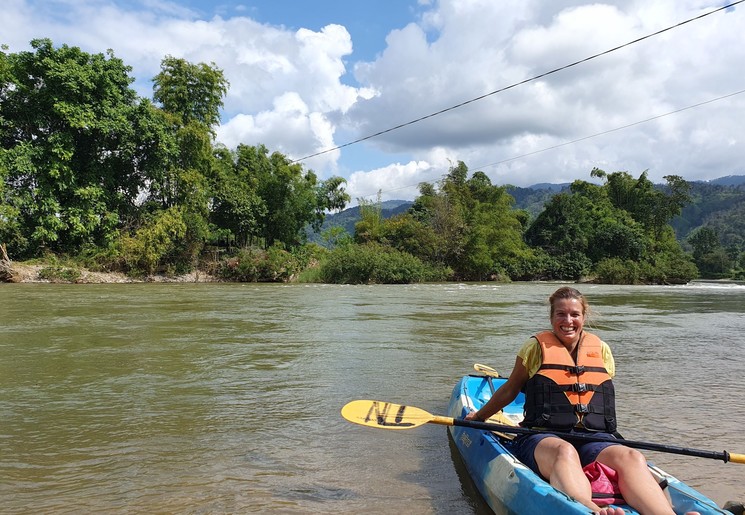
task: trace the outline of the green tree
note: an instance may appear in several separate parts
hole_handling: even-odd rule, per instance
[[[644,173],[636,180],[624,171],[608,174],[596,168],[590,175],[604,179],[605,184],[600,186],[581,181],[574,181],[568,193],[562,193],[552,198],[526,232],[526,242],[543,250],[563,265],[551,268],[561,273],[571,270],[572,276],[555,278],[576,278],[595,269],[596,273],[615,282],[625,277],[634,280],[639,279],[646,282],[684,282],[696,276],[695,268],[685,256],[668,222],[678,212],[685,199],[686,186],[674,176],[668,176],[668,191],[655,189]],[[637,271],[626,275],[618,273],[622,263],[645,262]]]
[[[155,273],[158,268],[174,261],[174,255],[186,234],[187,228],[182,208],[173,207],[158,212],[147,220],[132,236],[123,235],[118,243],[120,247],[120,258],[124,270],[135,275]]]
[[[218,239],[229,245],[233,244],[244,247],[257,243],[261,235],[260,224],[267,214],[265,205],[257,193],[257,179],[252,174],[250,170],[237,165],[236,154],[225,148],[218,148],[215,152],[216,157],[212,188],[213,194],[210,221],[218,230]]]
[[[316,189],[316,207],[314,219],[311,224],[315,232],[319,231],[325,219],[325,213],[331,211],[342,211],[351,199],[345,188],[346,184],[346,179],[337,176],[333,176],[328,179],[319,183]]]
[[[373,242],[381,243],[383,239],[383,226],[382,207],[380,199],[380,193],[375,203],[362,198],[358,198],[360,220],[355,225],[354,241],[361,244]]]
[[[522,239],[523,226],[525,213],[513,209],[514,200],[504,187],[494,186],[484,172],[476,171],[469,179],[469,171],[465,163],[459,162],[450,168],[447,175],[436,186],[425,184],[420,186],[420,194],[411,209],[411,216],[431,230],[431,234],[419,231],[419,236],[426,244],[421,247],[433,252],[433,262],[452,268],[458,278],[469,280],[480,280],[500,276],[504,277],[521,268],[520,263],[526,259],[532,259],[532,254]]]
[[[692,233],[687,239],[693,248],[693,255],[694,259],[698,259],[705,255],[714,251],[720,247],[719,238],[717,233],[714,229],[704,226]]]
[[[1,55],[0,64],[0,111],[3,120],[0,136],[3,213],[2,231],[23,248],[16,249],[21,256],[37,255],[45,251],[76,252],[86,245],[105,245],[116,237],[121,219],[134,211],[137,196],[158,163],[158,140],[149,137],[163,129],[149,103],[139,99],[131,88],[130,69],[110,51],[105,54],[88,54],[76,47],[63,46],[56,49],[49,39],[31,41],[32,51]]]
[[[552,198],[545,206],[543,210],[525,232],[525,238],[528,244],[544,251],[552,258],[552,263],[545,268],[546,279],[576,279],[588,272],[591,262],[587,255],[593,228],[592,209],[593,204],[590,198],[581,194],[561,193]]]
[[[185,268],[194,264],[206,241],[210,238],[209,221],[210,213],[209,209],[210,201],[215,197],[223,201],[229,190],[236,192],[228,186],[220,188],[219,197],[210,187],[219,182],[220,176],[214,178],[213,173],[217,168],[213,151],[214,126],[219,124],[221,107],[229,85],[222,70],[211,64],[194,64],[182,59],[168,56],[161,61],[161,71],[153,78],[154,100],[162,107],[163,115],[170,125],[175,138],[176,152],[169,153],[170,161],[162,170],[161,174],[151,182],[150,199],[165,208],[181,205],[187,229],[184,237],[179,246],[178,260]]]
[[[734,263],[729,255],[724,248],[719,247],[711,252],[701,256],[695,262],[698,269],[702,277],[712,279],[720,279],[729,277]]]
[[[692,233],[687,239],[688,243],[693,247],[693,258],[699,271],[704,278],[722,278],[728,276],[730,271],[735,262],[721,245],[717,231],[704,225]]]
[[[400,251],[408,253],[426,262],[434,264],[443,264],[439,252],[439,240],[434,230],[429,226],[418,220],[409,213],[404,213],[384,220],[381,229],[381,241],[386,243]]]
[[[525,244],[523,238],[523,213],[513,209],[514,198],[508,193],[506,187],[493,186],[488,177],[481,172],[475,172],[467,182],[470,194],[469,211],[469,235],[466,252],[470,259],[468,276],[475,279],[483,279],[489,276],[507,276],[520,268],[522,262],[533,259],[533,254]]]
[[[466,238],[467,224],[461,207],[449,196],[442,191],[438,191],[434,184],[423,183],[419,185],[420,195],[415,200],[410,211],[415,219],[431,229],[435,236],[433,244],[433,262],[439,265],[446,266],[459,262],[464,250]]]
[[[161,63],[161,72],[154,77],[154,100],[162,106],[163,110],[177,116],[181,126],[187,126],[194,122],[210,129],[219,124],[220,118],[220,109],[224,106],[223,99],[229,89],[229,83],[225,77],[223,71],[213,63],[209,64],[202,63],[194,64],[183,59],[166,56]]]
[[[656,242],[662,237],[662,233],[674,217],[680,214],[683,207],[691,201],[689,184],[679,176],[671,175],[665,176],[666,188],[658,188],[648,178],[646,170],[636,179],[626,172],[617,172],[609,174],[595,167],[591,172],[591,176],[602,178],[606,181],[605,188],[608,197],[614,206],[629,213],[636,221],[643,225]]]
[[[151,198],[161,203],[164,208],[185,203],[193,194],[193,180],[189,181],[185,175],[196,173],[208,177],[213,167],[213,155],[212,140],[214,136],[214,126],[219,124],[219,111],[223,104],[223,97],[227,91],[228,83],[220,69],[203,63],[195,64],[168,56],[161,63],[161,71],[153,78],[154,99],[161,107],[164,120],[170,125],[175,145],[170,147],[168,154],[170,161],[163,167],[161,175],[154,180],[151,186]]]
[[[259,221],[258,232],[266,247],[271,247],[277,242],[289,248],[293,248],[303,243],[306,237],[305,229],[308,225],[319,231],[328,210],[342,208],[350,198],[343,188],[346,180],[336,177],[332,177],[326,181],[320,181],[312,170],[305,171],[299,163],[293,163],[281,153],[275,152],[270,155],[265,145],[255,146],[239,145],[236,152],[236,166],[245,172],[244,176],[256,186],[256,195],[260,198],[266,213]]]

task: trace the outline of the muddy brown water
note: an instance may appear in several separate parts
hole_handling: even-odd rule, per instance
[[[2,513],[390,513],[483,513],[484,507],[465,476],[441,426],[426,426],[410,431],[382,431],[350,425],[338,413],[348,400],[369,398],[413,405],[442,415],[455,382],[478,361],[508,373],[519,345],[533,332],[547,326],[547,296],[559,285],[546,283],[397,285],[391,286],[204,284],[0,285],[0,496]],[[613,347],[618,369],[617,384],[620,428],[627,438],[701,449],[745,453],[745,390],[742,383],[745,354],[745,289],[742,285],[697,283],[672,287],[580,285],[595,309],[593,329]],[[718,502],[745,499],[745,465],[648,451],[649,459]]]

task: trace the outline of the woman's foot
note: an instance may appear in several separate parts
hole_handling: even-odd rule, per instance
[[[595,512],[599,515],[624,515],[625,511],[621,508],[608,507],[606,508],[601,508],[599,512]],[[685,514],[688,515],[690,514]]]
[[[598,512],[594,512],[598,515],[624,515],[625,511],[621,508],[616,508],[610,507],[608,508],[603,508]],[[684,514],[687,515],[700,515],[700,512],[691,511]]]

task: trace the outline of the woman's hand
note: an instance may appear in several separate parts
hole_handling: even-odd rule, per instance
[[[518,356],[516,359],[514,368],[509,378],[493,394],[489,401],[477,411],[470,411],[463,419],[469,421],[473,420],[482,422],[488,419],[507,405],[514,400],[529,378],[528,372],[522,362],[522,358]],[[478,415],[479,411],[483,413]]]
[[[464,420],[469,421],[473,420],[478,421],[484,421],[477,415],[477,411],[470,411],[464,418]]]

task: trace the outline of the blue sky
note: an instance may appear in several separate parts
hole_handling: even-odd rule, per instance
[[[416,19],[417,13],[421,11],[418,2],[410,0],[388,0],[366,1],[344,0],[293,0],[227,1],[215,2],[200,0],[189,0],[175,3],[193,10],[199,17],[207,19],[217,16],[225,18],[241,16],[247,16],[259,22],[275,26],[283,26],[291,31],[305,28],[318,31],[328,24],[339,24],[345,26],[352,38],[354,45],[350,58],[356,60],[371,60],[385,48],[385,38],[393,27],[402,27]],[[139,2],[145,6],[149,2]]]
[[[739,71],[745,61],[745,6],[720,12],[573,67],[515,87],[510,86],[714,10],[722,4],[697,0],[554,0],[550,2],[495,0],[235,0],[5,0],[0,16],[0,41],[10,52],[27,50],[30,39],[44,37],[97,54],[110,48],[132,68],[138,94],[149,98],[161,59],[168,54],[195,62],[215,62],[231,83],[217,139],[232,149],[239,143],[264,144],[297,160],[487,94],[483,99],[366,141],[302,160],[320,176],[342,175],[353,198],[415,198],[418,183],[439,180],[456,161],[463,160],[472,171],[483,170],[495,184],[526,185],[587,179],[593,167],[639,175],[646,170],[654,181],[672,173],[693,181],[745,173],[742,122],[745,109],[745,82]]]

